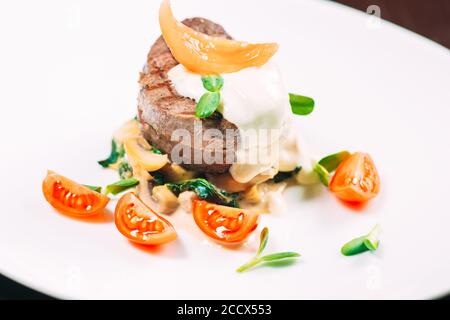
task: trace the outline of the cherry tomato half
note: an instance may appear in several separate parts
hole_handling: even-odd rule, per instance
[[[171,223],[153,211],[138,198],[135,194],[130,192],[121,197],[115,209],[115,223],[117,228],[125,237],[134,242],[145,245],[158,245],[166,243],[176,239],[177,235]]]
[[[61,212],[78,217],[88,217],[100,213],[105,208],[109,201],[108,197],[100,193],[94,191],[52,171],[48,171],[46,178],[44,179],[42,187],[43,193],[47,201],[55,208]]]
[[[223,244],[237,244],[243,242],[251,232],[255,230],[258,224],[259,216],[258,214],[243,209],[235,208],[213,204],[202,200],[195,200],[193,206],[193,214],[196,223],[203,232],[211,238],[216,241]]]
[[[380,181],[378,173],[374,163],[370,156],[368,154],[359,152],[352,155],[340,164],[331,180],[329,188],[339,198],[348,202],[359,203],[367,201],[374,197],[378,194],[380,186]]]

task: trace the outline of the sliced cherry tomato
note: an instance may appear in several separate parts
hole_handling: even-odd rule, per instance
[[[115,214],[115,222],[116,226],[121,233],[131,241],[145,245],[158,245],[166,243],[176,239],[177,235],[171,223],[157,214],[147,206],[133,193],[126,193],[119,201],[116,207]]]
[[[374,163],[370,156],[368,154],[359,152],[352,155],[340,164],[332,178],[329,188],[339,198],[348,202],[361,203],[373,198],[378,194],[380,186],[380,181],[378,173]]]
[[[88,217],[100,213],[105,208],[109,201],[108,197],[102,194],[92,190],[52,171],[49,171],[44,181],[42,187],[45,198],[53,207],[62,212],[71,215],[81,217]]]
[[[259,216],[258,214],[246,210],[213,204],[202,200],[195,200],[193,206],[193,214],[196,223],[204,233],[217,242],[224,244],[237,244],[243,242],[251,232],[255,230],[258,224]]]

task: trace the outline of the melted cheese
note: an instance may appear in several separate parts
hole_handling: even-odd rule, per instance
[[[224,83],[221,93],[222,105],[217,109],[227,120],[236,125],[243,139],[236,152],[237,159],[230,169],[230,173],[234,180],[240,183],[247,183],[256,177],[262,176],[271,178],[279,171],[291,171],[300,165],[305,166],[305,170],[309,170],[310,159],[303,151],[297,139],[297,133],[290,127],[290,120],[291,114],[288,94],[278,67],[271,61],[260,67],[252,67],[237,72],[222,75]],[[181,65],[177,65],[168,72],[168,76],[177,92],[182,95],[198,101],[205,92],[200,75],[191,72]]]

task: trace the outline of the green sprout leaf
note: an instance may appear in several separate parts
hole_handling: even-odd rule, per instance
[[[205,89],[211,92],[216,92],[220,91],[223,86],[224,83],[224,79],[219,75],[207,75],[209,76],[205,76],[201,77],[203,85]]]
[[[241,266],[237,269],[236,268],[236,272],[240,272],[238,273],[244,272],[250,269],[255,266],[261,262],[258,258],[255,258],[253,259]]]
[[[340,163],[344,161],[351,156],[351,153],[347,151],[340,151],[342,152],[335,153],[327,156],[323,158],[318,163],[322,166],[330,173],[336,170],[340,164]]]
[[[108,158],[104,160],[98,161],[98,162],[102,167],[107,168],[112,165],[117,163],[120,159],[124,157],[125,153],[124,147],[121,144],[120,147],[114,139],[113,138],[111,145],[111,152]]]
[[[269,232],[267,227],[265,227],[262,231],[260,235],[260,245],[258,250],[256,256],[258,256],[262,253],[266,246],[268,241]]]
[[[84,185],[82,186],[86,187],[91,190],[96,192],[101,193],[102,191],[102,187],[98,186]]]
[[[198,102],[196,106],[196,117],[201,118],[206,118],[211,116],[217,109],[220,105],[221,99],[220,91],[223,86],[224,82],[223,78],[219,75],[210,75],[201,77],[204,88],[209,91],[202,95]]]
[[[238,272],[242,272],[246,271],[260,263],[264,262],[268,262],[279,261],[291,258],[296,258],[302,256],[298,253],[294,252],[281,252],[279,253],[275,253],[260,257],[256,257],[251,260],[237,269],[236,271]]]
[[[345,244],[341,249],[341,253],[346,256],[350,256],[362,253],[369,250],[365,244],[364,245],[365,236],[363,236],[353,239]]]
[[[313,112],[315,104],[314,100],[312,98],[295,94],[289,93],[289,98],[292,112],[297,115],[308,115]]]
[[[341,249],[341,253],[346,256],[350,256],[362,253],[368,251],[374,251],[378,248],[379,244],[378,238],[380,231],[380,226],[377,224],[368,234],[364,236],[358,237],[346,243]]]
[[[300,254],[295,252],[279,252],[281,253],[276,253],[267,255],[259,258],[260,261],[276,261],[285,259],[290,258],[300,257]]]
[[[160,150],[153,146],[151,146],[151,151],[156,154],[162,154],[162,152]]]
[[[324,185],[327,187],[329,186],[330,178],[330,174],[326,168],[321,165],[322,164],[317,163],[314,167],[314,171],[318,174],[319,178],[323,185]]]
[[[380,241],[378,239],[380,232],[381,227],[380,226],[378,223],[369,233],[366,237],[364,241],[364,243],[369,249],[369,250],[373,251],[377,249]]]
[[[212,115],[216,110],[219,107],[221,98],[219,92],[206,92],[200,99],[196,106],[196,116],[199,118],[206,118]]]
[[[293,252],[283,252],[275,253],[263,256],[260,256],[265,248],[267,244],[269,236],[269,232],[267,227],[262,230],[260,237],[260,245],[258,250],[256,254],[250,261],[243,265],[239,267],[236,271],[238,272],[242,272],[246,271],[260,263],[265,262],[281,261],[281,260],[300,257],[300,254]]]
[[[106,194],[111,194],[116,195],[136,186],[140,183],[139,182],[138,180],[134,178],[129,178],[131,179],[124,179],[116,182],[107,186],[106,189]]]

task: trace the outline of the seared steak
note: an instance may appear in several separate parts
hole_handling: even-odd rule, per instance
[[[180,141],[171,141],[172,132],[178,129],[185,129],[190,133],[192,143],[194,141],[194,123],[201,121],[203,130],[210,129],[218,129],[225,136],[225,129],[237,129],[235,125],[222,118],[220,114],[216,112],[210,118],[200,120],[195,117],[196,102],[179,94],[172,85],[167,75],[168,71],[178,64],[161,35],[156,41],[149,52],[146,64],[140,78],[141,89],[138,100],[138,112],[144,136],[152,145],[171,156],[171,151]],[[230,141],[220,137],[214,137],[206,141],[202,141],[199,146],[189,145],[190,155],[179,154],[183,157],[190,156],[191,161],[183,160],[182,166],[191,170],[210,173],[220,173],[227,172],[234,158],[234,152],[237,138]],[[199,18],[183,20],[184,24],[200,32],[213,36],[231,38],[221,26],[205,19]],[[204,162],[193,164],[195,154],[203,153],[206,147],[209,151],[214,146],[220,146],[216,154],[216,158],[222,159],[221,163],[208,164]],[[195,132],[197,136],[199,132]]]

